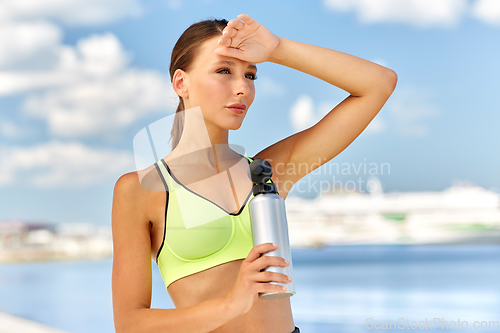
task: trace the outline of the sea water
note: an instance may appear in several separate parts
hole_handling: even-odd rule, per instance
[[[387,331],[382,326],[391,324],[391,332],[407,332],[411,330],[445,332],[465,329],[465,321],[469,332],[500,332],[500,327],[472,330],[475,320],[479,327],[493,321],[500,322],[500,246],[346,246],[309,249],[292,249],[296,294],[291,299],[294,321],[303,333],[356,332]],[[26,264],[0,264],[0,311],[19,316],[74,333],[105,332],[114,332],[112,311],[111,278],[112,258],[103,260]],[[155,264],[153,263],[153,291],[151,308],[174,308]]]

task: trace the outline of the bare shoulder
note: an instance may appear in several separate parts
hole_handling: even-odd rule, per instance
[[[113,194],[113,216],[119,217],[123,217],[127,216],[129,221],[132,216],[136,222],[140,221],[145,222],[145,205],[148,201],[148,197],[151,192],[142,187],[139,179],[138,172],[134,171],[122,175],[115,183]]]
[[[135,171],[124,174],[116,181],[114,189],[114,195],[117,196],[123,197],[124,200],[142,201],[147,200],[147,197],[153,192],[161,190],[165,190],[156,170],[147,170]]]
[[[114,193],[117,194],[131,194],[135,193],[140,190],[141,184],[140,186],[139,176],[137,171],[135,171],[126,173],[119,177],[115,184]]]

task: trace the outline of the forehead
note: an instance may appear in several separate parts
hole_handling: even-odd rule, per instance
[[[238,59],[233,57],[224,56],[216,54],[214,51],[219,47],[218,40],[221,36],[217,36],[204,42],[200,47],[200,51],[197,58],[197,62],[204,67],[209,66],[225,65],[234,66],[243,66],[243,67],[257,70],[256,64]]]

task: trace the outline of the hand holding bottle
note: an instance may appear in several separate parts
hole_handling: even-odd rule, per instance
[[[225,296],[230,305],[232,310],[240,314],[246,314],[252,307],[256,297],[259,293],[272,292],[287,292],[286,288],[284,289],[279,285],[268,283],[272,281],[280,283],[289,283],[288,276],[280,273],[268,271],[262,271],[269,266],[279,266],[286,267],[291,264],[282,258],[274,256],[265,256],[262,254],[278,249],[271,243],[264,243],[259,245],[254,246],[246,258],[242,263],[235,285],[231,291]]]

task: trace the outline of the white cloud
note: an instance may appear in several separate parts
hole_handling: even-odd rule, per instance
[[[129,70],[124,73],[96,81],[85,81],[67,88],[52,89],[40,95],[33,95],[26,100],[25,109],[27,114],[45,119],[48,123],[50,132],[55,135],[68,138],[103,135],[113,135],[142,117],[156,111],[163,111],[167,108],[173,109],[175,99],[171,85],[161,76],[154,72]]]
[[[54,58],[54,51],[61,41],[62,34],[59,28],[53,24],[48,22],[39,21],[37,22],[0,22],[0,69],[6,69],[10,68],[32,66],[41,62],[40,59],[50,58]]]
[[[134,170],[134,161],[132,153],[110,149],[97,149],[88,147],[80,143],[74,142],[62,143],[55,140],[45,143],[29,147],[8,147],[0,146],[0,154],[2,158],[0,162],[0,186],[17,185],[25,185],[44,188],[67,187],[84,187],[106,181],[111,177],[117,177],[126,172]]]
[[[51,134],[68,138],[91,136],[108,136],[115,137],[118,132],[138,119],[153,112],[175,109],[177,98],[173,90],[168,76],[153,70],[140,70],[129,67],[132,56],[124,50],[118,38],[110,33],[88,36],[77,41],[76,46],[62,45],[63,31],[49,20],[76,25],[92,25],[110,22],[126,16],[138,15],[141,10],[138,0],[2,0],[0,4],[0,95],[24,94],[23,110],[28,115],[46,120]],[[3,126],[12,138],[15,132],[13,123],[4,123]]]
[[[75,84],[87,80],[92,80],[109,77],[125,70],[131,57],[123,49],[120,42],[115,35],[109,33],[101,35],[94,35],[78,41],[75,48],[63,45],[54,45],[51,52],[56,55],[57,60],[52,68],[41,70],[37,70],[23,69],[0,71],[0,95],[6,95],[15,93],[24,92],[36,89]],[[35,51],[32,57],[37,55]]]
[[[396,130],[401,136],[426,136],[429,131],[427,121],[439,113],[438,107],[433,104],[434,95],[432,91],[410,87],[400,87],[395,92],[388,103],[385,107],[388,112],[388,117],[384,118],[382,113],[374,118],[362,133],[374,134],[386,131],[392,122]],[[320,102],[317,107],[309,95],[301,95],[292,106],[289,115],[294,131],[302,131],[314,125],[330,112],[336,105],[332,102]]]
[[[70,25],[98,25],[107,23],[129,16],[135,17],[141,15],[142,9],[139,0],[20,0],[2,0],[0,3],[0,21],[12,20],[35,20],[33,19],[55,20]]]
[[[316,108],[312,99],[309,95],[301,95],[297,100],[292,106],[290,110],[289,116],[293,127],[295,131],[301,131],[306,129],[316,124],[330,112],[338,103],[327,101],[319,103]],[[378,130],[375,130],[375,132],[379,131],[383,129],[382,125],[377,125]]]
[[[443,26],[448,27],[456,25],[467,9],[467,0],[324,0],[324,5],[331,10],[341,12],[355,12],[359,20],[363,23],[369,24],[380,22],[392,22],[403,23],[419,27]]]
[[[76,51],[81,57],[81,63],[71,64],[70,65],[78,65],[84,73],[91,77],[106,77],[119,72],[127,66],[131,56],[126,54],[120,42],[116,36],[110,33],[102,35],[94,35],[78,41],[76,47]]]
[[[169,79],[156,71],[140,70],[128,67],[131,56],[124,51],[119,40],[112,34],[108,33],[101,35],[94,35],[78,41],[75,47],[60,45],[54,47],[58,62],[53,69],[32,71],[26,70],[8,71],[0,72],[0,95],[28,92],[24,105],[24,110],[28,115],[47,120],[51,134],[64,137],[105,136],[112,136],[138,119],[153,112],[170,110],[174,110],[177,99]]]
[[[477,18],[487,23],[492,24],[500,25],[500,0],[477,0],[474,4],[472,10],[472,15]]]
[[[404,136],[426,136],[429,132],[428,127],[425,123],[426,120],[433,117],[439,113],[438,108],[430,101],[434,98],[434,94],[431,91],[409,87],[401,87],[395,91],[387,108],[392,116],[394,117],[398,133]]]
[[[310,127],[316,123],[319,119],[314,113],[314,107],[313,102],[311,97],[307,95],[301,95],[297,100],[292,106],[290,113],[290,118],[293,127],[295,131],[301,131]]]

